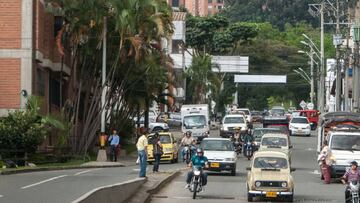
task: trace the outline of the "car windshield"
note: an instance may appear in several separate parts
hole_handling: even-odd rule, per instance
[[[285,138],[277,137],[263,137],[261,143],[261,145],[266,146],[275,146],[286,147],[287,145],[287,140]]]
[[[224,122],[224,124],[239,123],[245,123],[244,118],[242,117],[225,117]]]
[[[331,143],[330,148],[336,150],[345,150],[356,151],[360,151],[360,136],[358,135],[352,135],[341,134],[337,135],[333,135],[331,139]]]
[[[271,112],[272,115],[277,116],[284,116],[285,114],[285,110],[283,109],[272,109]]]
[[[163,144],[167,144],[171,143],[171,139],[169,135],[160,135],[159,138],[161,143]],[[151,144],[153,144],[155,140],[153,135],[150,135],[148,139],[148,142]]]
[[[267,133],[273,133],[280,132],[280,130],[273,128],[269,128],[267,129],[254,129],[253,134],[253,138],[254,136],[255,141],[260,141],[263,135]]]
[[[184,127],[187,129],[200,128],[204,128],[205,125],[206,127],[206,119],[204,115],[192,115],[184,117]]]
[[[275,157],[258,157],[256,158],[255,158],[253,166],[254,168],[269,169],[269,168],[271,169],[275,168],[276,169],[286,169],[288,168],[288,164],[286,159],[285,158]]]
[[[200,145],[203,150],[212,151],[234,151],[234,147],[231,141],[227,140],[203,140]]]
[[[309,124],[308,123],[308,122],[307,118],[293,118],[291,122],[292,123]]]

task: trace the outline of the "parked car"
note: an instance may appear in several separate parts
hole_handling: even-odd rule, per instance
[[[177,142],[175,138],[171,133],[167,132],[160,132],[159,134],[159,138],[162,145],[164,154],[161,157],[160,161],[169,161],[172,163],[177,163],[178,161],[178,147]],[[153,133],[148,136],[148,142],[149,144],[147,148],[148,157],[147,161],[151,164],[154,160],[153,153],[153,147],[154,139],[154,135]]]
[[[165,132],[169,131],[169,127],[167,123],[155,122],[149,122],[149,132]],[[143,127],[144,125],[144,117],[141,117],[140,120],[140,127]]]
[[[290,166],[289,159],[287,155],[281,152],[271,151],[264,151],[260,152],[256,152],[253,157],[251,164],[251,166],[247,168],[248,172],[246,186],[247,184],[247,192],[248,202],[252,202],[254,197],[261,197],[273,200],[279,198],[285,199],[289,202],[293,202],[294,190],[294,182],[290,172],[295,171]]]
[[[290,135],[301,135],[310,136],[311,134],[311,126],[307,118],[306,117],[302,117],[298,116],[299,117],[294,117],[290,120],[289,127]]]
[[[207,170],[220,172],[223,171],[230,171],[231,175],[235,176],[236,174],[236,167],[237,155],[235,151],[233,143],[228,139],[224,138],[206,138],[201,141],[200,147],[204,150],[204,154],[208,159],[209,163],[209,167]]]
[[[266,134],[262,136],[261,143],[259,149],[259,151],[279,151],[284,153],[288,156],[291,163],[291,158],[292,150],[293,146],[291,144],[288,136],[284,134],[280,133],[272,133],[270,134]]]

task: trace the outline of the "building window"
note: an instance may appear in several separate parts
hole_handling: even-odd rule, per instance
[[[212,1],[213,0],[208,0],[208,4],[209,2],[211,5]]]
[[[179,7],[179,0],[172,0],[172,7]]]
[[[36,91],[38,92],[36,92],[38,96],[45,96],[45,71],[41,70],[43,69],[37,68],[36,71]]]
[[[217,3],[223,3],[223,0],[217,0]]]
[[[56,106],[60,106],[60,82],[52,78],[51,77],[50,84],[49,92],[50,96],[50,103],[56,105]]]
[[[172,40],[172,52],[173,54],[177,54],[181,53],[181,40]]]

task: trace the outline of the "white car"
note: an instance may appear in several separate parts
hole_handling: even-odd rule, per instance
[[[247,131],[247,122],[244,116],[240,114],[229,114],[231,115],[227,115],[223,118],[222,123],[220,130],[220,136],[228,138],[229,137],[235,133],[235,128],[239,127],[243,133],[244,132]]]
[[[250,124],[252,120],[252,118],[251,113],[249,109],[247,108],[239,108],[235,110],[240,111],[241,111],[245,113],[246,117],[246,119]]]
[[[301,135],[310,136],[311,134],[311,125],[307,118],[306,117],[296,116],[290,120],[289,127],[290,135]]]
[[[236,174],[236,167],[237,155],[234,149],[234,145],[233,144],[229,139],[223,138],[206,138],[201,142],[200,146],[204,151],[204,156],[206,156],[209,162],[209,168],[205,170],[221,172],[222,171],[230,171],[231,175],[235,176]]]
[[[259,151],[277,151],[285,153],[289,158],[289,159],[291,163],[291,159],[292,149],[293,147],[290,142],[288,135],[281,133],[267,133],[269,134],[264,134],[262,137],[260,147],[259,146]]]

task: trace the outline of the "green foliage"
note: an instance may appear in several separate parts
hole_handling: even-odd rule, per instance
[[[27,109],[23,111],[19,110],[13,112],[9,112],[8,116],[1,119],[0,122],[0,154],[6,157],[7,156],[20,155],[26,153],[34,153],[39,145],[40,145],[49,131],[49,130],[57,128],[60,129],[64,129],[63,125],[56,120],[47,116],[44,116],[39,113],[40,100],[35,97],[30,97],[28,101]]]

